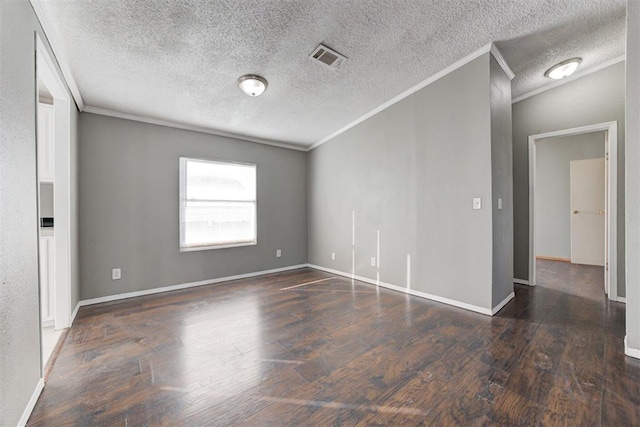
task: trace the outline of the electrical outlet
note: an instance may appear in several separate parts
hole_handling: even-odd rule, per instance
[[[331,259],[334,260],[335,260],[336,256],[335,258],[335,252],[332,252],[331,255]]]
[[[478,210],[481,209],[482,203],[481,204],[482,200],[481,198],[473,198],[473,208],[474,210]]]
[[[371,257],[371,266],[374,267],[376,266],[376,259],[375,257]]]
[[[276,252],[276,257],[280,258],[282,256],[282,252],[281,249],[277,249]]]
[[[115,268],[113,269],[112,270],[112,280],[120,280],[121,278],[121,269],[119,268]]]

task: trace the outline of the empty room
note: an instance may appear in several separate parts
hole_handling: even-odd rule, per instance
[[[340,1],[240,0],[234,1],[2,0],[0,10],[0,426],[467,425],[640,426],[640,141],[640,3],[634,0],[518,0]]]

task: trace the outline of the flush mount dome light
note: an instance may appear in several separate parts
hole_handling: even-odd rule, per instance
[[[238,79],[238,85],[241,90],[246,94],[253,97],[261,95],[266,89],[268,84],[266,79],[260,76],[254,75],[244,75]]]
[[[565,78],[569,76],[575,72],[577,68],[580,64],[582,60],[581,58],[572,58],[561,62],[553,66],[545,72],[545,77],[558,80]]]

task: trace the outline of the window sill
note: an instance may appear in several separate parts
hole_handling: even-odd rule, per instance
[[[198,246],[186,247],[180,247],[180,252],[190,252],[206,250],[220,249],[249,246],[253,246],[257,245],[257,241],[253,241],[251,242],[246,242],[232,243],[217,245]]]

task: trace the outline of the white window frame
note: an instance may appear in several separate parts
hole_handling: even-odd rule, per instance
[[[231,248],[236,247],[253,246],[257,245],[258,200],[257,193],[257,164],[214,159],[210,159],[195,157],[179,156],[179,242],[180,252],[189,252],[205,250]],[[211,244],[205,244],[197,246],[187,246],[183,245],[185,229],[184,219],[186,204],[186,163],[189,161],[194,161],[212,163],[226,165],[236,165],[253,167],[255,171],[256,181],[256,193],[253,201],[254,205],[254,228],[253,233],[254,239],[251,241],[233,243]]]

